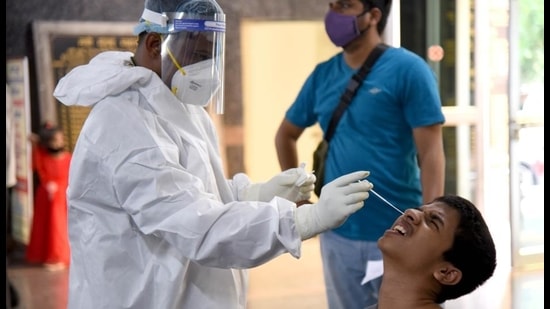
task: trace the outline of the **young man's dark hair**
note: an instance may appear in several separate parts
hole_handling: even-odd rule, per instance
[[[442,202],[458,210],[460,214],[460,222],[457,228],[452,247],[444,253],[444,259],[450,262],[462,271],[462,278],[458,284],[454,285],[444,285],[438,296],[437,302],[441,303],[447,300],[454,299],[473,291],[491,277],[496,267],[496,249],[491,234],[478,209],[469,201],[457,196],[447,195],[435,199],[434,202]]]

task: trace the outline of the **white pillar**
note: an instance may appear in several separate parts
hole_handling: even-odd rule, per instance
[[[387,24],[382,36],[383,41],[387,44],[398,48],[401,44],[400,35],[400,0],[393,0],[393,2],[390,13],[388,17]]]

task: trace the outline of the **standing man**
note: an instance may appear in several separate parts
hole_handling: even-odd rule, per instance
[[[88,106],[92,108],[81,130],[71,161],[67,194],[70,255],[68,309],[129,308],[205,308],[242,309],[246,307],[248,280],[247,268],[258,266],[284,253],[299,257],[302,241],[342,224],[349,215],[362,207],[372,185],[367,181],[357,182],[368,176],[368,171],[358,171],[341,177],[325,186],[318,203],[296,207],[295,201],[309,199],[316,178],[302,168],[293,168],[276,175],[266,182],[254,183],[243,173],[229,179],[225,178],[216,129],[205,107],[212,105],[223,112],[223,74],[225,15],[215,0],[145,0],[145,8],[134,33],[139,37],[136,52],[107,51],[99,54],[87,64],[75,68],[60,80],[53,94],[62,104]]]
[[[442,137],[442,126],[444,122],[435,74],[423,59],[406,49],[389,47],[377,60],[344,113],[331,139],[327,158],[324,183],[355,170],[371,170],[369,178],[379,194],[403,210],[424,204],[443,194],[445,162]],[[295,101],[288,110],[277,132],[275,140],[280,165],[283,170],[298,166],[296,143],[305,129],[317,123],[326,133],[332,115],[351,77],[361,66],[375,47],[382,42],[381,36],[386,25],[391,6],[391,0],[342,0],[330,3],[325,19],[326,32],[333,43],[342,48],[341,52],[318,65],[306,80]],[[361,309],[376,303],[381,277],[369,281],[365,274],[376,273],[374,265],[379,265],[382,258],[376,242],[399,214],[378,198],[370,198],[365,207],[350,217],[342,226],[321,234],[320,241],[329,309]]]

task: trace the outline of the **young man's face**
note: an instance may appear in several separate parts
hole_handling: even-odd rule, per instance
[[[441,262],[443,262],[443,253],[452,247],[455,231],[459,223],[459,212],[455,209],[441,202],[437,202],[414,209],[409,209],[400,217],[396,220],[390,229],[386,231],[382,237],[378,240],[378,244],[384,255],[385,261],[396,261],[395,265],[403,266],[408,271],[417,271],[426,274],[432,271]]]

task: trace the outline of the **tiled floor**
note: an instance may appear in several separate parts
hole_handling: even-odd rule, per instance
[[[297,260],[288,255],[281,256],[262,266],[250,270],[250,285],[248,309],[277,309],[281,308],[314,309],[327,309],[322,276],[318,242],[315,238],[304,242],[302,249],[302,258]],[[544,301],[543,293],[544,285],[544,270],[542,265],[542,269],[532,271],[516,273],[504,268],[497,268],[498,272],[483,286],[472,294],[445,304],[445,309],[542,309]],[[65,309],[67,297],[67,271],[50,272],[41,268],[27,265],[21,262],[21,252],[16,252],[12,256],[10,266],[8,270],[8,276],[17,289],[21,299],[20,309]]]

